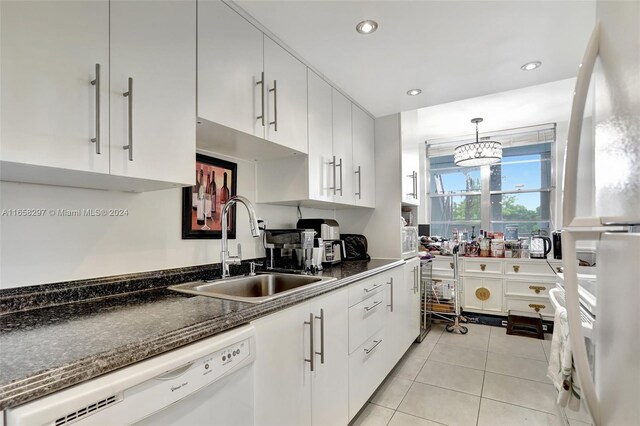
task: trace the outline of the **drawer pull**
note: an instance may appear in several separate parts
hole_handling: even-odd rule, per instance
[[[556,267],[556,269],[557,273],[561,273],[563,272],[563,268],[561,267]]]
[[[373,309],[380,305],[383,302],[381,301],[376,301],[378,302],[374,302],[371,306],[367,307],[364,308],[366,312],[368,312]]]
[[[532,285],[528,287],[530,288],[528,289],[535,291],[536,294],[538,294],[542,291],[546,290],[546,287],[542,286],[536,286]]]
[[[451,269],[454,269],[454,263],[452,262],[449,263]]]
[[[485,271],[487,265],[485,264],[480,264],[480,267],[481,271]]]
[[[364,291],[367,293],[372,291],[376,289],[381,287],[383,285],[381,284],[377,284],[369,288],[364,288]]]
[[[529,307],[535,310],[535,312],[540,312],[541,309],[545,309],[546,307],[545,305],[539,304],[529,304]]]
[[[518,265],[513,265],[513,271],[516,273],[518,273],[520,268],[520,266]]]
[[[378,340],[374,340],[374,345],[370,348],[365,348],[364,350],[365,354],[369,354],[371,352],[381,343],[382,343],[382,339]]]

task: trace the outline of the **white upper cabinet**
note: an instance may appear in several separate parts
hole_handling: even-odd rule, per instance
[[[111,5],[111,173],[116,175],[170,182],[187,185],[193,184],[195,153],[195,135],[196,101],[195,97],[196,73],[196,1],[163,2],[113,1]]]
[[[345,204],[353,204],[354,200],[354,194],[353,153],[351,109],[351,102],[344,96],[333,88],[333,155],[336,163],[332,165],[335,169],[336,180],[334,184],[336,188],[336,193],[334,197],[335,202]]]
[[[205,119],[261,138],[265,136],[266,118],[263,113],[264,109],[263,99],[264,93],[262,85],[263,57],[263,33],[222,2],[218,1],[204,1],[198,3],[198,116]]]
[[[308,153],[307,130],[307,69],[305,65],[268,37],[264,35],[264,77],[266,124],[266,139],[270,141],[304,153]]]
[[[10,162],[109,174],[109,1],[67,1],[63,2],[1,1],[0,5],[1,33],[1,88],[0,157],[3,163]],[[98,86],[90,84],[96,77],[97,64],[100,74]],[[90,140],[99,136],[99,154],[97,144]]]
[[[325,81],[312,71],[308,69],[308,139],[309,143],[308,152],[309,198],[313,200],[332,202],[334,193],[334,180],[332,160],[333,161],[332,87]]]
[[[141,191],[193,184],[195,152],[196,1],[192,0],[176,2],[110,1],[1,2],[2,78],[1,140],[2,180],[92,188]]]
[[[401,148],[402,176],[402,202],[405,204],[420,206],[421,193],[420,182],[421,182],[420,173],[419,141],[418,139],[416,121],[417,114],[414,110],[406,113],[402,113]]]
[[[354,203],[355,205],[374,208],[375,206],[375,157],[374,134],[374,120],[357,106],[352,104],[353,147]]]

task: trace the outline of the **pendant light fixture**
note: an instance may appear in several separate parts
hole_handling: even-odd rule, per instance
[[[484,118],[475,118],[470,121],[476,124],[476,142],[461,145],[455,148],[454,153],[454,161],[457,166],[463,167],[478,166],[492,164],[501,160],[502,156],[502,146],[500,142],[488,140],[479,140],[478,133],[478,123],[482,122]]]

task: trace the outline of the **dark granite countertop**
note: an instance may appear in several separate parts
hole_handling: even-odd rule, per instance
[[[403,260],[373,259],[369,261],[344,262],[317,274],[338,278],[323,285],[259,304],[251,304],[177,293],[166,288],[177,280],[203,276],[201,271],[170,275],[160,270],[156,282],[148,272],[141,277],[93,280],[94,293],[81,297],[77,294],[88,291],[79,281],[70,286],[74,291],[62,297],[59,291],[70,292],[62,284],[43,286],[48,290],[39,292],[37,287],[0,293],[0,299],[4,299],[4,306],[11,306],[0,319],[0,409],[10,408],[103,374],[249,322],[266,315],[344,286],[366,277],[403,264]],[[47,307],[45,293],[58,302]],[[112,293],[104,289],[112,287],[117,289]],[[139,285],[131,285],[137,279]]]

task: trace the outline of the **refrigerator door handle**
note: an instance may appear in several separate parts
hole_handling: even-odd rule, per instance
[[[562,244],[564,271],[564,283],[567,315],[573,353],[574,364],[580,383],[582,396],[591,415],[594,426],[600,426],[599,405],[594,383],[589,365],[584,335],[583,336],[578,289],[576,239],[599,239],[601,233],[597,231],[577,232],[565,230]]]
[[[578,227],[601,226],[600,220],[595,217],[576,217],[578,166],[580,142],[585,108],[592,74],[599,51],[600,24],[598,20],[592,33],[578,72],[574,94],[568,132],[564,169],[562,202],[563,220],[565,227]]]

